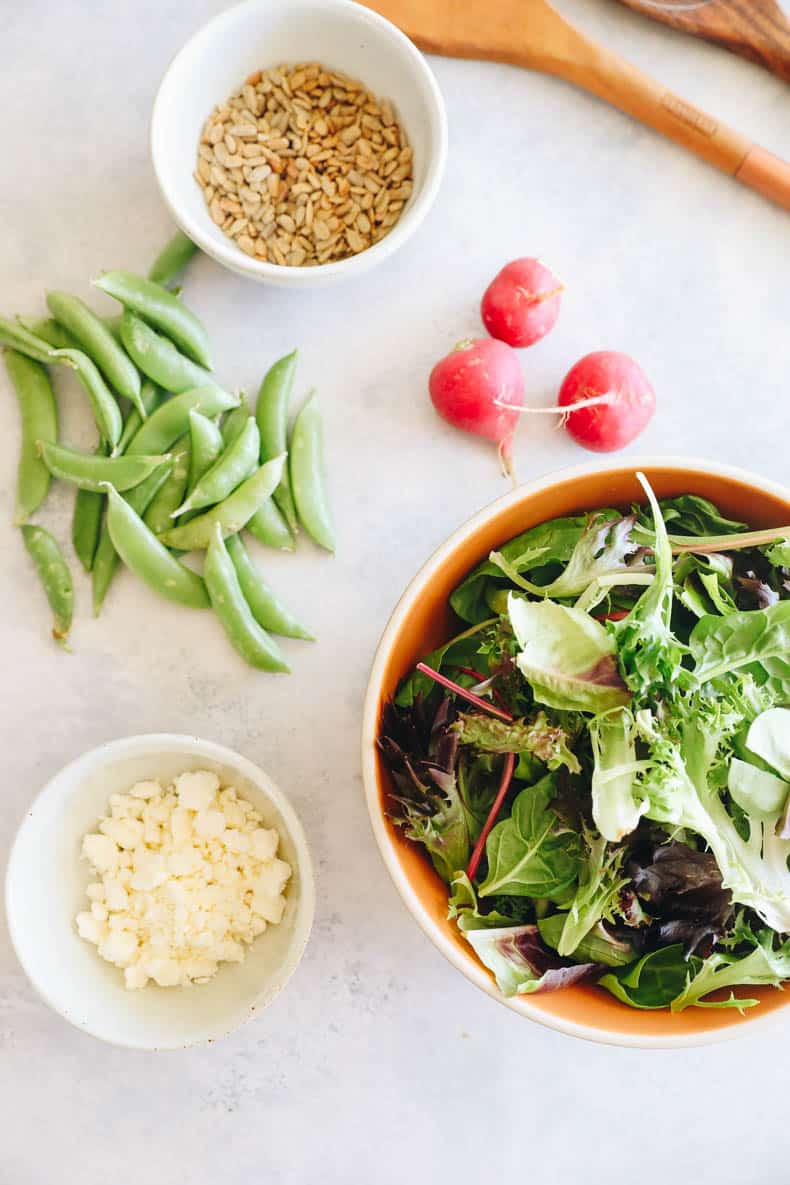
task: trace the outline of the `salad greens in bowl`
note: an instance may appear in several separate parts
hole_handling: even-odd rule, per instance
[[[515,492],[479,515],[441,549],[405,595],[382,642],[371,681],[365,727],[366,777],[374,828],[396,882],[424,928],[450,958],[486,990],[544,1023],[595,1038],[639,1044],[674,1044],[735,1034],[743,1022],[784,1002],[779,989],[790,975],[790,495],[744,484],[743,476],[671,465],[557,478]]]

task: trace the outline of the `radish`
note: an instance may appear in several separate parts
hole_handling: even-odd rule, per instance
[[[528,347],[542,338],[553,328],[560,311],[560,295],[564,287],[549,269],[537,259],[521,258],[508,263],[497,275],[486,290],[481,303],[481,314],[484,325],[491,336],[513,347]]]
[[[433,367],[429,380],[429,392],[436,410],[446,421],[463,430],[493,441],[497,444],[505,471],[512,476],[512,439],[524,399],[524,383],[518,356],[509,346],[498,340],[487,338],[461,342]]]
[[[608,452],[622,448],[635,439],[648,424],[655,411],[655,392],[644,372],[636,362],[627,355],[613,351],[598,351],[586,355],[575,364],[563,380],[558,397],[558,410],[564,415],[567,431],[584,447],[594,451]]]

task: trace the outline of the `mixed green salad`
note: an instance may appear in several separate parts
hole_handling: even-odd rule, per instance
[[[790,530],[750,531],[702,498],[688,494],[659,503],[641,474],[648,505],[556,519],[525,531],[472,571],[450,596],[452,608],[468,627],[416,666],[385,710],[378,742],[393,779],[388,811],[410,839],[423,846],[448,889],[449,913],[505,995],[551,990],[582,981],[593,982],[633,1008],[752,1007],[759,1001],[731,990],[742,985],[782,985],[790,969]]]

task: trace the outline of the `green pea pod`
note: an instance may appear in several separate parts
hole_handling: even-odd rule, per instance
[[[157,593],[169,600],[194,608],[206,608],[210,603],[204,582],[199,575],[181,563],[161,544],[139,516],[112,486],[108,484],[103,488],[108,497],[107,522],[112,543],[124,564]]]
[[[214,464],[222,452],[223,446],[223,439],[219,428],[214,420],[207,417],[195,409],[189,411],[189,428],[191,448],[190,463],[187,491],[192,491]]]
[[[279,482],[285,461],[285,453],[263,465],[222,502],[211,510],[194,518],[184,525],[172,528],[160,534],[159,539],[166,546],[182,551],[193,551],[207,548],[214,533],[215,524],[220,526],[224,536],[234,534],[244,526],[265,500],[269,498]]]
[[[119,270],[106,273],[93,282],[100,289],[120,302],[127,311],[131,311],[162,332],[196,363],[210,370],[212,365],[211,361],[208,334],[202,323],[180,299],[162,285],[128,271]]]
[[[222,423],[221,430],[223,441],[226,448],[231,446],[243,429],[247,421],[251,416],[244,396],[242,393],[240,405],[226,414]]]
[[[57,321],[53,318],[42,318],[37,320],[25,318],[19,318],[19,324],[54,349],[78,348],[78,343],[68,331]]]
[[[246,528],[259,542],[268,547],[284,551],[293,551],[296,545],[296,541],[280,511],[275,504],[272,498],[268,498],[261,506],[247,523]]]
[[[116,452],[120,454],[125,453],[129,444],[139,430],[144,420],[154,412],[165,399],[165,394],[148,379],[145,379],[141,386],[140,399],[146,414],[142,417],[140,413],[134,406],[127,415]]]
[[[235,534],[226,539],[226,548],[235,569],[241,589],[255,619],[263,629],[279,635],[310,641],[314,640],[314,636],[302,626],[276,596],[250,558],[240,534]]]
[[[25,546],[34,563],[54,617],[52,636],[63,648],[68,649],[67,640],[73,617],[73,584],[70,571],[58,543],[50,533],[40,526],[22,525],[21,530]]]
[[[150,456],[134,455],[108,457],[100,453],[88,454],[52,443],[39,442],[41,456],[53,476],[71,483],[82,489],[99,492],[105,484],[110,483],[120,492],[136,486],[156,468],[171,459],[167,454]]]
[[[44,366],[24,355],[12,350],[5,350],[5,365],[17,398],[21,417],[22,435],[16,486],[15,523],[21,523],[42,504],[48,492],[51,479],[49,471],[38,453],[37,440],[56,441],[58,433],[57,404],[52,386]]]
[[[104,506],[104,494],[79,487],[76,492],[73,509],[71,534],[74,550],[86,572],[91,572],[100,536]],[[106,456],[106,445],[101,441],[95,451],[98,456]]]
[[[256,407],[256,419],[260,433],[261,447],[260,460],[264,461],[286,450],[288,417],[299,352],[295,350],[276,362],[265,375],[260,387]],[[297,516],[292,493],[290,476],[287,468],[279,487],[275,492],[274,499],[292,533],[297,531]]]
[[[189,430],[189,412],[196,409],[209,418],[237,405],[235,397],[215,387],[201,387],[192,389],[165,401],[149,417],[129,443],[126,450],[128,454],[141,453],[148,454],[165,452],[176,440]]]
[[[128,309],[122,315],[120,332],[124,347],[139,370],[168,391],[179,393],[192,388],[204,386],[218,386],[209,370],[197,364],[180,351],[169,339],[158,333]]]
[[[292,491],[299,519],[314,541],[330,552],[335,551],[335,537],[325,484],[322,432],[321,418],[316,396],[312,395],[303,406],[296,418],[292,432],[289,459]]]
[[[207,549],[204,567],[204,578],[210,601],[231,644],[250,666],[266,671],[288,673],[289,668],[278,646],[266,633],[257,622],[244,596],[236,571],[223,541],[222,530],[219,523],[215,523]]]
[[[74,363],[70,360],[63,357],[61,351],[51,346],[45,341],[34,334],[23,323],[10,321],[5,318],[0,318],[0,344],[15,350],[36,361],[43,363],[55,364],[59,362],[74,368]]]
[[[182,231],[177,230],[160,252],[148,272],[148,279],[160,285],[166,285],[179,273],[184,269],[199,248]]]
[[[257,468],[259,453],[259,431],[253,418],[249,417],[247,423],[234,443],[223,452],[212,466],[197,482],[180,508],[174,513],[173,517],[195,509],[202,509],[222,502]]]
[[[113,336],[117,343],[123,346],[123,341],[121,333],[122,313],[103,317],[102,319],[108,331]]]
[[[46,296],[48,308],[58,323],[63,326],[76,341],[78,346],[94,362],[109,384],[120,395],[129,399],[144,419],[146,414],[140,396],[140,375],[125,351],[119,345],[102,320],[80,299],[67,293],[56,291],[49,291]]]
[[[114,452],[122,433],[123,421],[119,407],[114,397],[105,383],[100,372],[93,362],[83,351],[75,349],[55,350],[55,354],[58,359],[65,359],[72,365],[90,400],[95,420],[102,437]]]
[[[173,465],[167,480],[158,491],[155,497],[151,500],[143,517],[146,524],[153,533],[158,535],[172,526],[171,514],[173,510],[183,499],[188,479],[191,447],[189,437],[186,435],[173,445]]]
[[[110,585],[120,561],[111,539],[106,519],[101,530],[91,570],[93,610],[94,616],[98,616]],[[174,464],[172,460],[167,464],[158,468],[145,480],[126,494],[125,499],[129,505],[138,515],[143,516],[160,489],[167,481]]]

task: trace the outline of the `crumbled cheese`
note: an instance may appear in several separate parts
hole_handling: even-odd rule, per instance
[[[191,771],[180,774],[168,787],[150,779],[136,784],[125,794],[111,795],[108,813],[83,840],[82,853],[98,877],[86,888],[90,907],[76,916],[77,934],[97,946],[99,955],[123,970],[127,989],[141,989],[151,980],[163,987],[208,982],[223,961],[241,962],[247,946],[270,925],[280,922],[286,905],[285,890],[292,868],[276,856],[280,838],[276,830],[264,828],[260,814],[231,787],[222,787],[217,775],[208,771]]]

